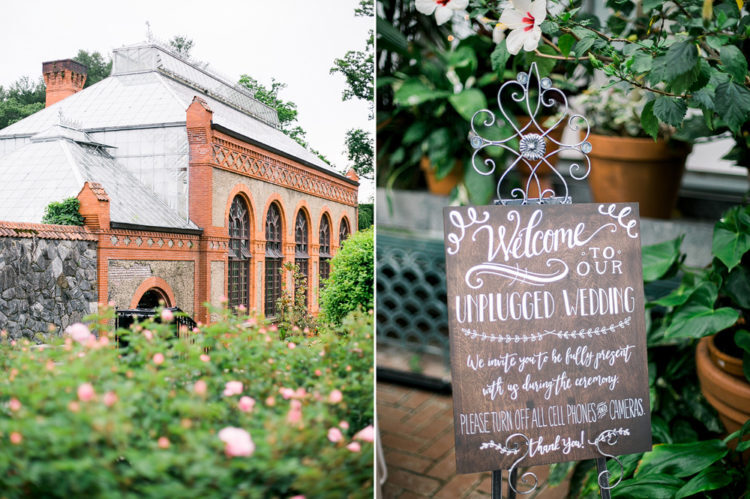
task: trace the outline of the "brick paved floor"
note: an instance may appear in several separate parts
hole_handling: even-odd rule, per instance
[[[439,498],[485,498],[491,495],[491,473],[455,475],[455,463],[452,403],[451,397],[386,383],[377,382],[377,404],[378,422],[387,470],[387,480],[383,488],[383,499],[406,499],[430,497]],[[520,497],[535,497],[539,499],[550,499],[562,497],[568,492],[565,483],[557,487],[544,487],[548,471],[547,466],[539,466],[531,469],[537,476],[541,485],[533,495]]]

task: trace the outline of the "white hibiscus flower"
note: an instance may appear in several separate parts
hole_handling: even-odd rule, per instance
[[[546,0],[511,0],[512,6],[503,11],[498,24],[493,31],[493,38],[497,43],[502,40],[498,31],[511,30],[506,39],[506,45],[509,53],[515,55],[519,53],[522,47],[525,51],[532,51],[536,49],[540,41],[542,32],[539,26],[546,18]]]
[[[417,11],[430,16],[434,11],[437,24],[441,25],[450,20],[453,15],[454,11],[465,9],[468,5],[468,0],[415,0],[415,4]]]

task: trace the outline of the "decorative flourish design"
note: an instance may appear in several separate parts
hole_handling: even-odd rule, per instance
[[[606,430],[599,434],[594,441],[589,441],[588,443],[595,446],[598,453],[607,458],[613,459],[620,466],[620,472],[617,481],[613,484],[609,486],[609,471],[605,469],[604,471],[600,472],[597,478],[600,488],[604,490],[609,490],[615,488],[622,480],[624,468],[622,462],[614,455],[603,452],[600,446],[602,442],[609,446],[613,446],[617,443],[619,436],[630,436],[629,429],[620,427],[620,428]]]
[[[589,156],[592,147],[588,140],[590,133],[589,121],[581,114],[570,114],[567,98],[561,90],[552,86],[552,80],[547,77],[540,79],[536,63],[532,63],[528,74],[524,72],[518,73],[517,78],[506,82],[500,87],[497,98],[499,110],[505,120],[516,132],[510,136],[499,140],[487,139],[477,129],[478,117],[484,115],[485,119],[481,121],[480,129],[495,127],[496,115],[489,109],[478,110],[473,116],[471,122],[470,143],[475,150],[472,156],[472,166],[480,174],[489,176],[495,172],[496,166],[495,161],[488,157],[482,161],[478,153],[489,147],[499,147],[514,154],[515,158],[501,176],[497,184],[497,194],[500,204],[527,204],[531,202],[542,203],[557,202],[568,205],[572,202],[566,180],[550,162],[550,158],[565,150],[575,150],[582,153],[586,166],[576,163],[570,165],[569,174],[575,181],[587,178],[591,168]],[[513,86],[521,88],[512,90],[510,97],[515,103],[524,103],[530,121],[519,129],[506,112],[501,96],[504,90]],[[504,199],[501,193],[501,188],[510,172],[524,163],[531,172],[524,188],[516,188],[511,191],[511,199]],[[567,119],[567,128],[576,131],[583,125],[583,138],[576,144],[564,144],[551,136],[551,132]],[[549,168],[557,177],[564,187],[564,196],[557,196],[553,189],[543,189],[537,172],[544,167]],[[551,127],[544,129],[537,121],[545,109],[552,110],[559,102],[558,119]],[[534,184],[538,188],[539,198],[529,199],[529,191]],[[518,150],[512,147],[514,139],[518,139],[519,146]],[[536,81],[535,89],[531,85],[532,75]],[[548,151],[546,141],[553,145],[552,150]],[[534,132],[541,131],[541,135]]]
[[[579,339],[590,338],[616,332],[619,329],[623,329],[631,323],[631,317],[629,316],[616,323],[593,328],[568,331],[556,330],[546,330],[543,332],[518,335],[504,334],[489,334],[472,329],[466,328],[461,328],[461,330],[467,337],[481,341],[485,341],[510,344],[508,343],[531,342],[541,341],[546,336],[555,336],[561,339]]]
[[[554,258],[549,258],[546,263],[547,267],[557,266],[557,270],[553,273],[548,274],[532,272],[525,268],[498,263],[487,262],[474,266],[467,271],[465,277],[465,281],[468,286],[473,289],[478,289],[482,287],[484,283],[483,279],[479,275],[489,274],[502,277],[526,284],[537,286],[543,286],[563,279],[569,274],[569,269],[566,263],[562,260]]]
[[[512,439],[519,437],[525,442],[525,450],[522,455],[514,461],[509,470],[509,474],[512,474],[513,470],[525,459],[529,452],[530,442],[529,437],[521,433],[515,433],[507,437],[505,444],[496,443],[492,440],[488,442],[483,442],[480,446],[480,450],[491,449],[498,451],[501,455],[517,455],[521,453],[519,442],[511,444]],[[514,492],[518,494],[525,495],[529,494],[537,488],[538,484],[538,477],[532,472],[528,471],[520,476],[519,483],[530,488],[523,491],[517,490],[510,480],[509,485]],[[533,479],[533,483],[529,482]]]
[[[517,455],[520,451],[517,445],[512,448],[507,447],[499,443],[496,443],[492,440],[488,442],[483,442],[480,446],[480,450],[491,449],[497,450],[500,454],[507,455]]]

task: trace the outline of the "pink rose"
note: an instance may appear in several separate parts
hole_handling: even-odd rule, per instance
[[[316,376],[321,376],[322,374],[321,370],[320,369],[316,369],[314,373],[315,373]]]
[[[80,406],[78,402],[76,401],[71,401],[68,405],[68,409],[72,412],[77,412],[80,410]]]
[[[265,400],[265,404],[270,407],[275,406],[275,398],[270,396]]]
[[[295,424],[300,422],[302,418],[302,414],[301,410],[292,407],[288,413],[287,416],[287,421],[291,424]]]
[[[293,397],[296,398],[300,399],[305,397],[307,394],[307,393],[305,389],[306,388],[300,387],[294,393]]]
[[[289,399],[293,397],[294,397],[295,392],[294,390],[290,388],[283,387],[278,390],[284,399]]]
[[[258,318],[253,317],[246,319],[246,325],[250,327],[252,327],[256,326],[258,322],[257,319]]]
[[[91,400],[95,397],[95,392],[93,386],[89,383],[83,383],[78,387],[77,392],[78,398],[83,402],[87,402]]]
[[[291,499],[306,499],[304,495],[298,495],[288,498]]]
[[[348,450],[350,450],[352,452],[360,452],[361,448],[360,444],[357,442],[352,442],[346,446]]]
[[[243,412],[251,412],[255,405],[256,401],[252,398],[247,396],[240,397],[238,404],[238,408]]]
[[[161,312],[161,319],[166,322],[170,322],[174,319],[174,315],[172,311],[168,309],[163,309]]]
[[[73,340],[79,343],[85,343],[92,336],[90,331],[88,327],[81,323],[74,323],[66,328],[65,332],[71,336]]]
[[[346,421],[342,421],[339,423],[339,427],[345,430],[348,430],[350,426],[348,422]]]
[[[164,355],[161,353],[157,353],[153,356],[152,360],[154,364],[159,365],[163,364],[163,363],[165,359]]]
[[[272,324],[269,329],[270,329],[270,331],[274,332],[278,331],[278,327],[274,324]]]
[[[289,342],[288,345],[287,345],[289,349],[294,349],[296,348],[296,344],[292,342]]]
[[[202,396],[206,394],[207,390],[207,385],[205,381],[203,380],[199,380],[197,381],[196,381],[193,387],[193,391],[197,394]]]
[[[200,359],[201,361],[206,363],[210,361],[210,359],[209,355],[205,354],[201,354],[200,357]]]
[[[21,409],[22,405],[20,401],[16,398],[12,398],[9,402],[9,407],[11,411],[15,412]]]
[[[225,453],[227,457],[234,457],[243,456],[247,457],[251,456],[255,449],[255,446],[248,432],[240,428],[231,427],[227,427],[219,431],[218,436],[221,441],[225,443]]]
[[[223,391],[224,396],[228,396],[237,395],[241,394],[243,390],[243,384],[238,381],[230,381],[226,383],[224,393]]]
[[[143,334],[146,339],[150,341],[153,339],[153,333],[149,330],[147,329],[143,331]]]
[[[339,429],[335,427],[333,427],[328,430],[328,432],[327,436],[330,441],[335,443],[340,441],[343,439],[343,435]]]
[[[372,425],[368,425],[368,426],[364,428],[358,432],[354,435],[354,439],[361,440],[367,442],[374,442],[374,429]]]
[[[22,435],[18,432],[12,432],[10,435],[10,442],[15,445],[19,445],[22,441]]]
[[[157,443],[158,447],[162,449],[166,449],[170,447],[170,442],[168,438],[163,436],[159,438]]]
[[[240,304],[237,308],[240,312],[244,312],[246,309],[246,307],[244,305]]]
[[[343,400],[343,396],[342,392],[336,389],[337,390],[334,390],[329,394],[328,401],[335,404],[340,402]]]
[[[293,400],[290,402],[290,406],[292,410],[301,410],[302,405],[300,401],[298,400]]]
[[[110,391],[106,392],[103,399],[104,403],[107,407],[110,407],[114,405],[118,400],[118,398],[114,391]]]

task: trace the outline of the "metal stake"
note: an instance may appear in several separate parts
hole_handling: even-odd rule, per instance
[[[599,485],[601,497],[603,499],[611,499],[610,489],[608,488],[602,487],[602,484],[599,480],[599,476],[603,477],[606,481],[606,485],[610,484],[609,483],[609,474],[607,466],[607,461],[605,457],[596,458],[597,474],[597,484]]]

